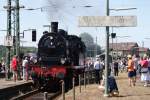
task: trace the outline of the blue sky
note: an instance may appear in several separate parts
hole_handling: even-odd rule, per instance
[[[22,9],[20,11],[20,32],[22,32],[27,29],[31,28],[33,29],[37,29],[37,40],[39,40],[40,36],[41,36],[43,31],[49,29],[42,26],[44,25],[48,25],[51,21],[55,21],[58,20],[60,24],[59,23],[59,28],[62,28],[68,30],[69,34],[74,34],[79,35],[80,33],[87,32],[93,36],[93,38],[94,38],[98,37],[98,44],[102,46],[105,46],[105,29],[104,27],[94,28],[96,27],[89,28],[91,27],[78,27],[78,16],[105,16],[106,14],[106,4],[105,0],[20,0],[20,5],[24,5],[26,9],[27,8],[36,8],[49,6],[49,8],[44,8],[42,12],[39,10],[29,11]],[[137,27],[123,27],[113,28],[113,32],[117,33],[117,36],[130,36],[125,38],[117,38],[117,42],[137,42],[141,47],[143,42],[145,47],[150,47],[149,43],[150,41],[144,38],[150,38],[150,30],[149,26],[150,26],[149,20],[150,16],[149,9],[150,1],[148,0],[110,0],[110,8],[137,8],[136,10],[118,11],[110,11],[110,15],[117,16],[115,15],[122,16],[127,16],[133,15],[137,16]],[[7,20],[6,11],[4,11],[3,6],[7,4],[7,0],[0,0],[0,30],[5,29],[7,24],[6,22]],[[37,43],[35,43],[31,42],[31,31],[27,31],[26,33],[25,31],[25,38],[21,40],[28,41],[25,43],[22,45],[37,46]],[[0,44],[3,44],[3,38],[6,34],[6,32],[4,32],[0,31]],[[90,5],[94,7],[88,8],[82,7],[85,5]],[[50,3],[55,5],[58,7],[56,8],[52,7]],[[110,28],[110,32],[112,32],[111,27]]]

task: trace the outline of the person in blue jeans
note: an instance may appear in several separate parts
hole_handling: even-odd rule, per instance
[[[119,66],[118,61],[115,61],[114,64],[114,75],[117,76],[118,76],[119,70]]]

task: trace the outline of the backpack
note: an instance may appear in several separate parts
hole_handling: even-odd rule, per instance
[[[143,60],[142,62],[141,60],[141,67],[147,68],[148,66],[148,61],[147,60]]]

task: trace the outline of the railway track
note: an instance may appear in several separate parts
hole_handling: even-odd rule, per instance
[[[37,89],[36,89],[34,90],[33,90],[24,94],[22,94],[18,96],[12,98],[11,100],[23,100],[23,99],[33,95],[38,93],[41,92]]]
[[[55,93],[42,92],[37,89],[32,91],[31,91],[25,94],[20,95],[11,99],[12,100],[43,100],[44,99],[45,100],[44,98],[48,98],[46,100],[52,100],[54,99],[61,94],[61,91],[59,91]]]
[[[60,90],[59,92],[53,93],[47,93],[47,97],[46,95],[47,99],[43,99],[46,97],[44,96],[45,94],[41,92],[30,97],[23,100],[44,100],[42,99],[47,100],[53,100],[54,99],[61,94]]]
[[[43,91],[45,90],[40,90],[36,89],[32,90],[34,89],[31,90],[27,92],[18,93],[20,94],[18,95],[17,95],[10,99],[11,100],[42,100],[46,97],[44,96],[45,94]],[[86,73],[85,75],[82,75],[82,77],[80,81],[81,83],[79,84],[85,84],[83,85],[87,84],[90,84],[94,82],[94,79],[93,74],[92,72],[90,76],[89,73],[90,72]],[[57,96],[58,98],[61,93],[61,91],[54,93],[48,93],[46,94],[47,96],[46,95],[47,99],[45,100],[51,100],[55,99],[56,100]],[[83,77],[86,76],[85,78]]]

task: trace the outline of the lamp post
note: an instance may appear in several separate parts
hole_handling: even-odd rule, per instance
[[[105,89],[104,96],[108,97],[109,96],[108,93],[108,73],[109,61],[108,57],[109,53],[109,26],[106,26],[106,43],[105,56]],[[106,16],[109,16],[109,0],[106,0]]]
[[[109,53],[109,26],[106,26],[106,43],[105,56],[105,89],[104,96],[108,96],[108,76],[109,72],[108,74],[109,61],[108,57]],[[118,9],[119,10],[115,9],[110,9],[109,6],[109,0],[106,0],[106,16],[109,16],[110,14],[110,10],[118,10],[116,11],[125,10],[132,10],[137,8],[132,8]]]
[[[116,37],[116,33],[111,33],[112,43],[112,51],[111,49],[112,54],[112,58],[113,58],[113,51],[114,47],[113,44],[113,39]],[[114,59],[112,59],[112,60],[113,60]]]

